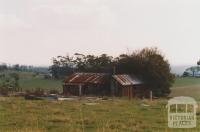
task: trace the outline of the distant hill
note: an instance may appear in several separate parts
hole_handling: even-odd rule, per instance
[[[173,65],[171,67],[171,72],[178,75],[182,75],[186,69],[192,66],[193,65],[175,65],[177,66]]]
[[[32,67],[31,71],[32,70],[34,72],[45,73],[49,73],[49,69],[48,71],[49,67]]]

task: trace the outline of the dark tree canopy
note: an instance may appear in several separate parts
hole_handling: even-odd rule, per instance
[[[197,65],[200,65],[200,59],[198,62],[197,60]]]
[[[53,64],[49,69],[53,76],[58,79],[66,76],[69,75],[74,72],[98,72],[96,73],[103,72],[110,73],[112,70],[112,57],[105,54],[103,54],[99,56],[89,55],[85,55],[77,53],[72,57],[68,56],[58,56],[57,58],[53,58]]]
[[[72,73],[73,73],[73,65],[74,65],[72,60],[73,59],[68,56],[65,57],[61,56],[56,57],[58,58],[53,58],[53,64],[54,65],[50,66],[49,70],[51,74],[52,74],[54,78],[59,79],[63,78],[68,75]]]
[[[147,87],[153,91],[154,95],[159,96],[164,96],[169,94],[170,92],[170,88],[174,80],[174,76],[170,71],[170,66],[167,60],[165,60],[164,56],[155,48],[146,48],[141,50],[133,52],[133,54],[129,55],[121,55],[118,61],[117,66],[117,73],[126,73],[133,74],[143,79]]]
[[[1,66],[0,64],[0,71],[3,71],[8,69],[7,65],[6,64],[2,64]]]

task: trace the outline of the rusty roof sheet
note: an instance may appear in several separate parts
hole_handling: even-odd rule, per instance
[[[121,74],[119,75],[113,75],[113,78],[122,85],[124,86],[135,85],[139,85],[144,83],[139,79],[136,77],[132,75],[125,74]]]
[[[97,84],[102,84],[106,82],[108,80],[109,74],[105,73],[75,73],[71,75],[65,80],[65,83],[77,84],[81,83],[82,84],[88,83]]]

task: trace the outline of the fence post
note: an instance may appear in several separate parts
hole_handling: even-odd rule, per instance
[[[152,91],[150,91],[150,101],[152,101],[153,95]]]
[[[83,95],[82,94],[82,85],[80,83],[79,88],[79,96]]]

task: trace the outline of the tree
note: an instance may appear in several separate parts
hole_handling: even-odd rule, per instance
[[[53,58],[53,64],[49,69],[54,78],[64,78],[64,77],[69,75],[74,72],[103,72],[110,73],[112,70],[112,66],[113,60],[112,62],[113,57],[106,54],[103,54],[99,56],[91,55],[86,55],[78,53],[74,53],[76,54],[72,57],[68,56],[58,56],[57,58]]]
[[[13,66],[13,69],[17,71],[21,70],[20,69],[20,68],[19,64],[17,64]]]
[[[12,73],[11,72],[10,77],[14,79],[14,83],[13,88],[14,86],[15,91],[19,90],[19,75],[16,73]]]
[[[86,56],[85,67],[86,65],[85,71],[88,72],[98,72],[96,73],[100,72],[109,73],[112,71],[113,57],[111,56],[106,55],[108,54],[103,54],[99,56],[89,55]]]
[[[197,60],[197,65],[200,65],[200,59],[198,62]]]
[[[191,73],[192,71],[192,75],[194,78],[195,74],[195,73],[197,69],[196,67],[190,67]]]
[[[72,58],[71,58],[68,56],[65,57],[61,56],[56,57],[58,58],[53,58],[53,64],[54,65],[50,66],[49,70],[53,77],[57,79],[61,79],[72,73],[73,73],[73,65]]]
[[[172,84],[174,81],[174,75],[170,73],[170,66],[167,60],[165,60],[164,56],[156,49],[158,48],[146,48],[141,50],[135,51],[130,55],[123,54],[121,55],[120,56],[116,67],[117,73],[122,73],[133,74],[137,76],[142,79],[145,83],[146,87],[153,91],[154,95],[157,96],[165,96],[169,94],[170,92],[170,88]]]
[[[8,68],[6,64],[2,64],[1,66],[0,64],[0,71],[7,70]]]

